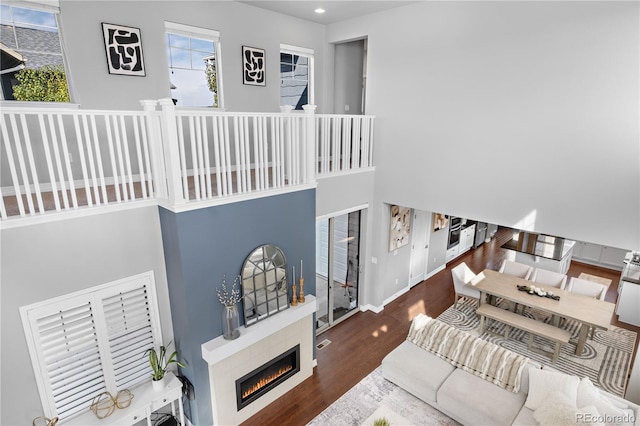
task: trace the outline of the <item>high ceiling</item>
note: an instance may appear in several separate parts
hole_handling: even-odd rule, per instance
[[[325,25],[356,17],[378,12],[405,5],[415,3],[415,1],[353,1],[319,0],[259,1],[245,1],[237,0],[243,3],[291,16]],[[325,9],[325,13],[318,14],[313,11],[318,8]]]

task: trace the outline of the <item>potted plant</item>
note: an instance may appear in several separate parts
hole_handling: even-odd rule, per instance
[[[164,378],[165,374],[170,364],[175,363],[184,368],[186,365],[177,360],[178,351],[173,351],[167,358],[167,350],[165,346],[161,345],[159,349],[151,348],[146,351],[149,357],[149,361],[152,371],[152,381],[154,389],[158,391],[165,387]]]

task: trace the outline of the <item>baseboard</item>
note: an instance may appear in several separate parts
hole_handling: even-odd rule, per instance
[[[423,281],[428,279],[435,275],[436,274],[446,269],[446,264],[444,265],[442,265],[438,268],[429,273],[424,277]]]
[[[363,312],[367,311],[371,311],[377,314],[383,311],[384,309],[384,305],[382,306],[374,306],[370,304],[365,304],[367,305],[362,305],[360,306],[360,310]]]
[[[383,311],[386,305],[392,302],[400,296],[409,291],[410,287],[408,286],[395,293],[391,296],[383,301],[383,304],[380,306],[376,306],[369,304],[361,305],[360,309],[364,312],[369,310],[377,314]]]

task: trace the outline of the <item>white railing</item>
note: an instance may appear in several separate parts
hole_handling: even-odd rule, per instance
[[[142,101],[144,111],[109,111],[45,108],[3,107],[0,116],[0,133],[2,144],[0,155],[0,215],[2,219],[37,216],[52,211],[59,212],[143,200],[153,200],[173,207],[207,201],[233,202],[237,196],[269,195],[269,191],[284,191],[314,183],[316,175],[372,168],[373,116],[315,115],[315,106],[305,106],[305,113],[230,113],[205,110],[177,110],[169,98],[158,101]]]
[[[97,206],[157,197],[155,183],[162,170],[153,159],[154,144],[159,142],[153,135],[158,135],[159,116],[137,111],[110,111],[19,108],[3,107],[0,117],[0,123],[2,146],[0,199],[0,214],[3,220],[10,216],[33,216],[53,210],[57,212],[76,209],[82,206]]]

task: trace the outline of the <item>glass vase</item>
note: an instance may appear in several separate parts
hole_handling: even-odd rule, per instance
[[[234,340],[240,336],[239,325],[239,315],[237,306],[236,304],[228,306],[223,306],[222,316],[223,334],[224,339],[229,340]]]

